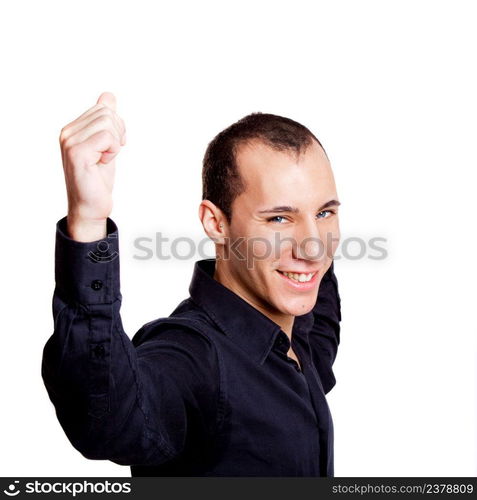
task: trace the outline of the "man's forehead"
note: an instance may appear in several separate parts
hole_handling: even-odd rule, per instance
[[[234,203],[243,203],[251,210],[264,210],[271,206],[282,205],[288,205],[315,208],[328,201],[337,198],[334,177],[325,153],[320,154],[321,147],[315,142],[316,146],[312,145],[298,157],[294,151],[288,153],[276,150],[265,144],[257,142],[254,144],[248,144],[243,147],[240,155],[237,155],[237,166],[245,188]]]
[[[293,149],[277,149],[259,139],[253,139],[242,142],[236,149],[235,158],[239,173],[245,182],[248,178],[256,180],[259,177],[269,177],[279,173],[278,171],[291,167],[304,166],[320,168],[320,170],[328,170],[331,175],[331,168],[327,156],[323,149],[314,139],[308,147],[299,152]]]

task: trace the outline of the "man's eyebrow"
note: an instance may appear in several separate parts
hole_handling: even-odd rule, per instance
[[[296,207],[281,205],[283,206],[276,206],[272,208],[258,211],[258,213],[279,213],[284,212],[299,213],[299,209]],[[332,206],[338,206],[342,204],[337,200],[330,200],[320,207],[318,210],[319,211]]]

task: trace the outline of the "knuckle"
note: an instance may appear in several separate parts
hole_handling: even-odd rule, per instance
[[[95,120],[99,126],[104,127],[105,127],[109,124],[109,120],[107,116],[103,114],[100,116]]]
[[[59,135],[59,142],[62,143],[67,139],[67,130],[66,126],[62,128]]]
[[[101,111],[102,114],[108,116],[113,116],[114,113],[112,109],[107,106],[104,106]]]
[[[66,151],[70,149],[71,149],[72,145],[72,141],[70,137],[66,137],[68,138],[64,138],[62,142],[62,148]]]
[[[68,151],[72,147],[79,142],[75,134],[68,134],[63,137],[61,144],[61,149],[65,151]]]
[[[102,129],[110,129],[113,125],[113,121],[111,116],[109,115],[101,115],[101,116],[97,118],[97,125]]]

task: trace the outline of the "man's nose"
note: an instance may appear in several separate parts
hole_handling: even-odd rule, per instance
[[[324,260],[326,252],[323,237],[320,233],[317,220],[305,220],[297,228],[295,235],[296,242],[293,246],[293,253],[294,258],[298,259],[318,261]]]

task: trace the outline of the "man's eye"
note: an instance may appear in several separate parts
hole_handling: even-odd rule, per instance
[[[268,222],[275,222],[281,224],[287,221],[286,217],[282,216],[275,216],[267,219]],[[334,211],[330,210],[323,210],[317,214],[317,218],[320,219],[328,218],[331,214],[335,213]]]
[[[334,212],[329,210],[325,210],[323,211],[322,211],[317,214],[317,218],[322,219],[320,218],[325,218],[330,217],[328,216]],[[322,215],[325,214],[327,215]]]
[[[281,215],[275,215],[275,217],[269,217],[271,218],[267,219],[267,222],[276,222],[276,219],[282,219],[286,220],[284,219],[286,218]]]

